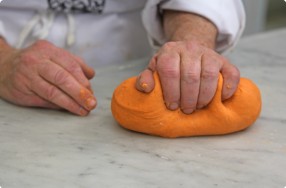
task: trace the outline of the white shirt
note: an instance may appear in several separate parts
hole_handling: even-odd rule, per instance
[[[166,42],[162,28],[161,15],[161,11],[165,9],[186,11],[202,15],[210,20],[217,26],[219,33],[217,41],[217,52],[223,52],[235,45],[242,33],[245,23],[245,15],[243,5],[241,0],[151,0],[24,0],[3,0],[0,4],[0,36],[3,36],[9,44],[15,47],[20,44],[21,47],[25,47],[32,43],[35,39],[42,38],[50,41],[59,47],[63,47],[85,59],[86,62],[93,67],[97,67],[108,64],[114,64],[151,55],[152,51],[151,47],[155,48],[155,45],[161,45]],[[67,47],[67,43],[71,43],[71,45]]]

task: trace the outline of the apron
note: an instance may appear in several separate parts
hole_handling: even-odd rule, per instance
[[[113,64],[118,64],[135,59],[142,58],[150,55],[152,50],[148,42],[147,35],[143,26],[141,18],[141,13],[146,1],[142,0],[48,0],[3,0],[0,5],[0,20],[5,27],[4,37],[10,45],[19,48],[27,47],[37,39],[46,39],[59,47],[64,48],[84,59],[88,65],[95,68],[105,65]]]

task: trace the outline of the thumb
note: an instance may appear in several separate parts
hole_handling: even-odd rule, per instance
[[[240,79],[240,73],[237,67],[233,65],[227,61],[223,64],[221,71],[221,73],[223,77],[223,82],[222,97],[222,101],[223,101],[231,97],[235,92],[239,83]]]
[[[155,84],[153,75],[153,71],[149,70],[151,69],[146,69],[137,77],[136,84],[136,89],[142,92],[149,93],[154,89]]]

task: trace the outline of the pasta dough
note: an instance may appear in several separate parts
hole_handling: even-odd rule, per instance
[[[167,109],[164,103],[163,96],[158,75],[155,72],[155,87],[153,91],[147,94],[138,91],[135,87],[136,77],[129,78],[117,87],[114,92],[111,105],[113,115],[117,122],[123,127],[127,129],[143,133],[165,137],[173,138],[178,137],[196,136],[203,135],[220,135],[240,131],[252,125],[259,116],[261,109],[261,99],[260,92],[256,85],[250,80],[245,78],[241,78],[237,91],[231,98],[223,102],[221,100],[222,83],[223,81],[222,76],[220,76],[217,90],[215,95],[211,102],[208,106],[189,115],[185,114],[179,109],[175,111],[171,111]]]

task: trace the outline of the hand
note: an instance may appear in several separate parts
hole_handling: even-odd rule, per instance
[[[11,48],[6,42],[5,50],[1,49],[0,70],[0,97],[17,105],[40,107],[56,109],[65,109],[75,114],[83,116],[87,115],[96,105],[96,100],[93,94],[89,81],[95,74],[93,70],[89,67],[78,57],[60,48],[56,47],[49,42],[40,40],[36,42],[26,49],[18,50]]]
[[[210,103],[216,92],[219,75],[221,73],[224,79],[222,94],[222,100],[226,100],[232,96],[236,90],[240,77],[239,70],[225,58],[211,49],[204,46],[194,41],[180,41],[176,42],[169,42],[165,44],[151,60],[147,69],[144,70],[137,79],[136,88],[141,91],[147,93],[152,91],[154,87],[153,71],[157,71],[159,75],[165,103],[168,109],[173,110],[180,108],[184,113],[189,114],[196,110],[204,107]]]

